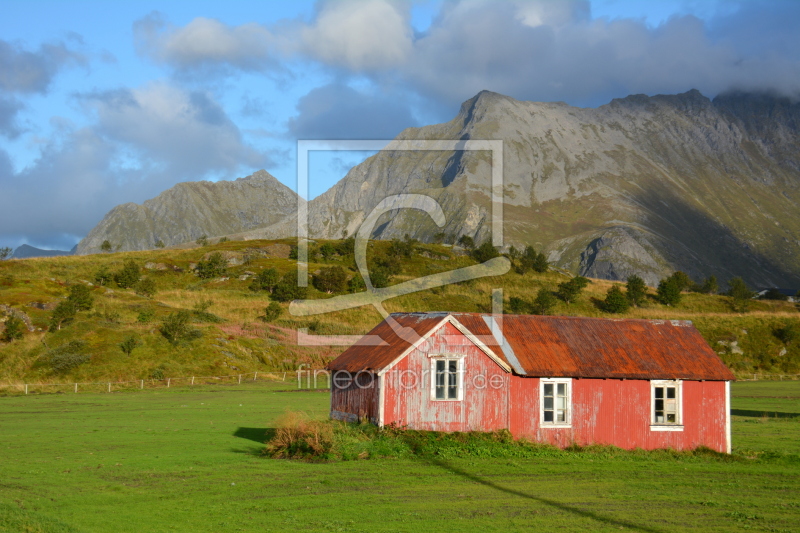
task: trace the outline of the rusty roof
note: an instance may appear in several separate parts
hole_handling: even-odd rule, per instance
[[[396,327],[410,328],[417,335],[424,338],[448,320],[472,334],[478,344],[483,340],[483,348],[492,352],[517,374],[542,377],[717,380],[734,380],[733,375],[690,322],[669,320],[612,319],[526,315],[493,315],[470,313],[397,313],[390,316]],[[329,370],[368,371],[379,372],[388,369],[412,347],[413,338],[401,339],[387,321],[383,321],[358,343],[350,347],[329,365]],[[501,321],[501,326],[493,331],[490,326],[493,320]]]

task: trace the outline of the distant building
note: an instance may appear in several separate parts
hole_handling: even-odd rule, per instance
[[[345,420],[368,419],[381,426],[395,424],[413,429],[441,431],[488,431],[508,429],[513,435],[565,447],[570,445],[607,444],[625,448],[661,448],[690,449],[701,446],[730,453],[730,382],[735,378],[690,322],[683,321],[444,313],[394,313],[327,366],[332,373],[331,418]]]

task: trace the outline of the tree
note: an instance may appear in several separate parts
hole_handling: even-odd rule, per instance
[[[633,275],[628,277],[626,285],[626,297],[630,305],[637,307],[644,304],[647,293],[647,287],[643,279],[637,275]]]
[[[125,355],[130,356],[132,352],[135,348],[139,346],[139,342],[135,336],[130,336],[121,343],[119,345],[120,348]]]
[[[165,248],[165,246],[164,242],[160,239],[155,243],[155,247],[158,248]]]
[[[293,269],[286,273],[275,286],[272,293],[271,298],[276,301],[281,302],[286,302],[298,299],[304,299],[307,294],[307,287],[302,287],[298,286],[297,271]]]
[[[119,287],[125,289],[133,287],[139,280],[140,274],[140,269],[134,260],[128,259],[124,264],[122,269],[114,275],[114,280]]]
[[[530,313],[537,315],[549,315],[556,304],[556,299],[551,290],[544,287],[539,289],[539,290],[530,308]]]
[[[202,333],[198,330],[190,328],[191,313],[186,310],[181,310],[167,316],[159,329],[161,334],[172,344],[176,345],[185,340],[190,340],[202,336]]]
[[[106,239],[102,243],[100,247],[101,251],[105,253],[110,253],[113,249],[113,247],[110,241]]]
[[[512,296],[509,300],[509,310],[514,314],[523,314],[527,312],[529,308],[528,303],[520,297]]]
[[[209,243],[207,235],[203,234],[196,240],[196,244],[197,244],[202,247],[208,246]]]
[[[281,305],[277,302],[272,301],[266,308],[265,311],[264,320],[268,322],[272,322],[279,318],[283,311]]]
[[[93,306],[94,302],[94,298],[89,288],[84,285],[72,285],[69,289],[69,293],[67,300],[72,303],[77,311],[89,311]]]
[[[678,291],[683,291],[689,288],[693,285],[693,282],[689,276],[685,272],[681,271],[675,271],[670,277],[680,290]]]
[[[272,292],[279,279],[279,274],[275,268],[268,268],[263,270],[252,279],[249,289],[254,292],[265,291]]]
[[[157,288],[156,284],[154,280],[150,278],[145,278],[135,283],[134,289],[136,294],[150,298],[154,296],[157,292]]]
[[[12,342],[23,337],[25,326],[24,321],[13,315],[5,322],[5,328],[2,339],[5,342]]]
[[[767,290],[765,294],[761,296],[761,299],[769,300],[782,301],[788,301],[789,297],[781,292],[777,288],[772,288]]]
[[[339,266],[322,268],[319,273],[314,275],[312,280],[314,287],[321,291],[328,293],[340,292],[344,291],[347,281],[347,276],[344,270]]]
[[[661,279],[657,288],[657,298],[660,303],[669,306],[673,306],[679,304],[682,298],[680,284],[672,277]]]
[[[500,254],[490,241],[486,241],[471,252],[471,255],[477,262],[482,263],[492,259],[500,256]]]
[[[97,272],[94,277],[94,282],[98,285],[103,286],[109,283],[113,280],[114,275],[109,271],[107,266],[103,265]]]
[[[457,242],[458,245],[468,249],[473,249],[475,246],[474,239],[467,235],[462,235]]]
[[[775,336],[786,345],[789,346],[800,340],[800,327],[795,323],[790,322],[775,331]]]
[[[364,281],[360,274],[356,273],[348,282],[348,292],[352,293],[361,292],[365,290],[366,286]]]
[[[55,330],[60,330],[63,324],[67,323],[73,320],[77,314],[77,310],[74,303],[68,300],[65,300],[60,302],[52,312],[50,323],[50,330],[57,329]]]
[[[706,278],[700,288],[700,292],[707,294],[715,294],[718,292],[719,288],[716,276],[712,275]]]
[[[515,271],[520,274],[524,274],[532,270],[541,273],[547,272],[549,268],[549,262],[544,254],[536,251],[534,247],[528,245],[523,252],[519,252],[515,249],[511,251],[509,255],[513,262]],[[513,258],[516,254],[517,259]]]
[[[201,278],[206,279],[223,276],[227,273],[227,261],[220,252],[214,252],[209,256],[208,260],[202,260],[198,262],[196,269],[197,275]]]
[[[399,257],[410,258],[413,254],[415,246],[419,242],[415,239],[411,239],[409,235],[406,234],[403,240],[395,239],[391,240],[388,252],[390,256]]]
[[[726,294],[731,297],[731,305],[734,311],[739,312],[745,312],[748,310],[753,294],[741,277],[735,277],[728,281],[729,289]]]
[[[581,276],[577,276],[565,282],[561,283],[557,286],[556,296],[568,304],[574,302],[588,283],[588,279]]]
[[[629,300],[623,292],[619,285],[613,285],[607,292],[606,297],[603,303],[602,307],[605,312],[612,313],[625,313],[629,308]]]
[[[0,248],[0,260],[4,260],[11,256],[11,255],[13,251],[10,247],[2,247],[4,248]]]

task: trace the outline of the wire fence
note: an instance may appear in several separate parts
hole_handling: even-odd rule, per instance
[[[256,372],[223,376],[204,376],[172,377],[157,379],[153,378],[125,381],[118,381],[51,383],[23,383],[0,386],[0,390],[4,389],[8,393],[31,394],[96,392],[117,392],[125,390],[140,390],[157,388],[192,387],[207,385],[256,383],[269,383],[282,382],[296,384],[296,389],[326,389],[330,387],[330,377],[327,371],[319,369],[301,369],[303,370],[280,372]]]
[[[747,373],[745,374],[738,374],[736,378],[740,381],[793,381],[800,380],[800,374],[782,374],[760,373]]]

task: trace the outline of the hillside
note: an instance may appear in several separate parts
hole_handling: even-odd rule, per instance
[[[273,267],[281,274],[296,270],[296,262],[289,258],[292,241],[231,241],[199,248],[4,261],[0,265],[0,316],[24,312],[31,320],[32,331],[26,331],[22,339],[0,345],[0,384],[144,379],[159,376],[224,375],[256,371],[295,370],[300,363],[319,369],[344,348],[295,345],[295,329],[305,327],[313,334],[366,334],[381,318],[371,306],[304,319],[288,315],[288,303],[281,303],[282,316],[267,323],[263,318],[270,294],[248,290],[254,274]],[[646,303],[621,315],[604,314],[599,304],[612,282],[594,279],[575,303],[558,302],[550,313],[564,315],[673,319],[691,319],[712,346],[736,372],[800,372],[800,345],[793,339],[780,340],[776,333],[788,323],[800,328],[800,316],[794,303],[753,300],[749,314],[734,314],[727,296],[686,293],[679,305],[669,308],[655,301],[652,288]],[[554,289],[569,277],[558,272],[517,274],[513,270],[502,276],[471,281],[403,296],[384,302],[388,312],[445,310],[475,312],[489,312],[492,288],[503,288],[507,307],[512,296],[531,302],[540,288]],[[416,244],[410,256],[394,258],[401,268],[392,283],[475,264],[474,260],[459,249],[440,245]],[[80,311],[73,322],[64,324],[61,330],[46,331],[55,307],[75,285],[87,285],[94,300],[91,310]],[[112,281],[101,287],[95,281],[98,272],[119,272],[127,261],[134,261],[138,277],[154,281],[154,296],[137,295],[135,289],[121,289]],[[200,331],[172,344],[161,334],[165,321],[183,309],[190,313],[189,329]],[[228,260],[227,274],[202,280],[191,268],[218,251]],[[329,266],[342,266],[349,277],[356,276],[352,254],[333,254],[325,261],[319,253],[308,268],[312,273]],[[392,243],[377,241],[370,246],[370,263],[391,255]],[[312,256],[326,243],[345,251],[347,243],[322,240],[312,247]],[[137,344],[130,355],[124,354],[119,345],[132,336]],[[330,295],[309,287],[309,298],[326,298]],[[63,366],[53,365],[57,354]]]

